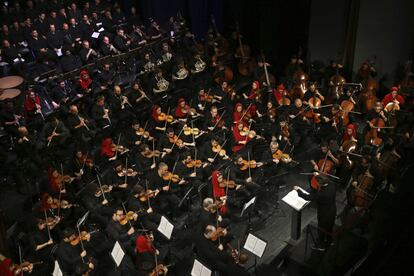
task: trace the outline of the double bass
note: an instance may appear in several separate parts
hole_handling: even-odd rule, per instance
[[[298,98],[303,99],[305,92],[309,89],[309,85],[308,82],[310,78],[309,75],[300,68],[293,74],[293,75],[294,86],[293,87],[290,94],[290,98],[294,100]]]
[[[269,64],[266,61],[264,54],[262,52],[262,55],[261,55],[264,72],[259,78],[259,82],[262,84],[265,83],[267,87],[268,92],[271,92],[275,86],[276,84],[276,79],[273,75],[268,72],[268,68]]]
[[[238,47],[236,50],[235,57],[239,59],[239,61],[237,65],[238,69],[238,72],[243,76],[250,76],[254,70],[255,64],[255,63],[251,58],[251,50],[249,46],[250,45],[244,44],[242,43],[241,36],[239,29],[239,25],[240,24],[236,23],[236,29],[238,41]]]
[[[377,101],[376,92],[378,90],[379,86],[378,82],[371,76],[369,76],[369,77],[365,82],[363,86],[364,86],[364,88],[361,92],[359,96],[360,110],[364,113],[365,113],[373,109]]]

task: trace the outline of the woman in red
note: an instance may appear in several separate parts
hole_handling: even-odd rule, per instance
[[[178,103],[175,112],[175,117],[179,119],[182,119],[186,117],[188,113],[187,108],[188,110],[187,105],[185,99],[181,97],[181,98],[178,99]]]
[[[398,87],[395,87],[395,86],[391,88],[391,92],[385,95],[382,101],[383,106],[386,107],[387,107],[388,104],[394,102],[394,103],[399,105],[403,105],[405,101],[403,97],[404,96],[399,95],[398,92]]]
[[[112,138],[107,138],[103,140],[101,144],[101,151],[100,149],[101,156],[106,157],[109,159],[115,156],[115,152],[113,149],[113,142]]]
[[[234,123],[237,123],[243,119],[245,122],[245,116],[243,117],[244,112],[243,111],[243,107],[242,103],[237,103],[235,106],[233,114]]]
[[[43,114],[41,112],[41,101],[39,97],[33,90],[29,89],[29,90],[26,96],[24,104],[25,113],[25,117],[29,120],[33,120],[35,116]]]
[[[66,193],[66,190],[63,185],[62,187],[63,178],[61,174],[57,170],[50,167],[48,170],[48,178],[50,186],[51,191],[55,194],[64,193]]]
[[[357,135],[355,127],[353,124],[348,124],[342,138],[342,144],[347,141],[352,140],[353,142],[357,142]]]
[[[212,172],[211,184],[212,183],[213,196],[216,202],[224,202],[223,206],[219,209],[221,214],[226,214],[227,210],[227,207],[225,206],[226,194],[225,188],[221,187],[220,188],[220,184],[223,180],[223,177],[220,171],[216,170]]]
[[[258,82],[257,80],[253,82],[252,85],[248,98],[248,99],[253,100],[255,100],[261,102],[261,93],[259,80]]]
[[[152,234],[140,234],[142,235],[138,235],[135,241],[135,250],[137,254],[136,262],[137,264],[138,269],[142,271],[148,271],[152,270],[155,266],[155,255],[159,255],[159,251],[154,248],[153,245],[154,238]]]
[[[80,89],[83,94],[85,94],[89,93],[92,89],[92,85],[93,81],[86,70],[82,70],[80,73],[79,86]]]
[[[244,131],[245,126],[246,127],[245,123],[241,122],[238,123],[233,125],[233,134],[234,144],[232,150],[234,153],[238,152],[244,148],[245,148],[246,145],[252,138],[249,137],[249,135],[242,135]]]

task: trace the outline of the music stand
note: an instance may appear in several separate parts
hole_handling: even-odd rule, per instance
[[[244,245],[243,248],[252,253],[255,257],[254,265],[252,267],[254,267],[256,272],[257,261],[257,257],[261,258],[267,246],[267,242],[250,233],[249,233],[246,240]],[[248,270],[252,268],[250,267],[250,268]]]
[[[246,212],[247,209],[248,211],[248,228],[250,232],[252,230],[251,219],[251,213],[253,212],[256,200],[256,196],[254,197],[244,204],[243,208],[240,215],[240,218],[242,218]]]
[[[173,228],[174,230],[174,225],[171,223],[169,221],[166,217],[162,216],[160,222],[159,226],[158,226],[157,230],[162,234],[169,240],[170,240],[172,234]]]
[[[201,263],[201,262],[196,259],[194,261],[193,267],[191,272],[191,276],[210,276],[212,273],[212,271]]]
[[[282,198],[283,203],[284,202],[292,208],[291,227],[291,240],[297,241],[300,237],[301,233],[301,211],[311,202],[299,197],[299,196],[296,190],[291,190],[286,196]],[[299,188],[303,193],[308,194],[310,194],[304,190],[300,188]]]
[[[118,241],[117,240],[111,252],[111,255],[115,262],[118,268],[122,261],[125,254]]]
[[[59,264],[57,260],[55,260],[55,264],[54,269],[52,275],[55,276],[63,276],[63,273],[60,268]]]

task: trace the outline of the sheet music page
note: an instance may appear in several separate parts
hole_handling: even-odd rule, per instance
[[[57,261],[58,260],[55,260],[55,264],[53,274],[51,275],[56,276],[63,276],[63,274]]]
[[[305,206],[310,202],[300,197],[299,196],[297,192],[298,191],[292,190],[286,196],[282,198],[283,203],[284,202],[296,210],[299,211],[305,207]],[[300,188],[304,193],[309,194],[309,193]]]
[[[168,239],[172,238],[171,237],[174,226],[174,225],[169,222],[164,216],[162,216],[160,222],[160,223],[157,230],[164,235]]]
[[[251,234],[249,232],[249,234],[244,245],[244,248],[249,251],[253,253],[254,251],[255,246],[257,241],[257,238]]]
[[[258,256],[260,258],[261,258],[263,254],[267,244],[263,241],[259,239],[257,239],[257,241],[255,245],[254,252],[254,254]]]
[[[90,36],[93,38],[98,38],[100,34],[99,32],[92,32],[94,33]]]
[[[113,250],[112,250],[111,254],[114,260],[118,267],[122,261],[123,258],[125,254],[117,240],[114,246]]]
[[[194,261],[193,267],[191,272],[191,276],[210,276],[212,272],[211,270],[206,267],[196,259]]]

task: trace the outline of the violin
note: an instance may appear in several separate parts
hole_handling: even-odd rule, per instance
[[[53,229],[61,220],[61,218],[57,216],[53,217],[47,217],[47,220],[42,220],[42,224],[48,224],[46,225],[50,228],[48,229]]]
[[[78,159],[80,163],[85,165],[89,167],[93,167],[94,166],[94,162],[93,159],[87,157],[89,156],[84,154],[79,158]]]
[[[183,147],[184,145],[183,139],[182,141],[177,135],[172,136],[174,137],[169,137],[169,142],[174,144],[178,146],[179,147]]]
[[[190,105],[185,105],[185,107],[181,109],[182,111],[182,113],[187,114],[189,114],[191,116],[201,115],[196,111],[196,109],[189,106]]]
[[[284,152],[278,149],[277,151],[272,154],[272,158],[283,162],[286,163],[290,163],[288,162],[292,161],[292,159],[289,154],[286,153],[282,153]]]
[[[215,99],[213,95],[205,94],[204,94],[200,96],[200,100],[204,102],[208,102],[212,103],[211,102],[215,101]]]
[[[226,151],[219,145],[214,145],[216,146],[212,146],[212,151],[216,153],[221,156],[227,156],[226,153]]]
[[[246,136],[252,139],[253,138],[256,136],[256,132],[253,130],[248,129],[250,128],[244,127],[242,131],[240,131],[240,135],[242,136]]]
[[[130,177],[134,177],[139,173],[135,171],[131,168],[126,169],[124,168],[123,168],[120,172],[117,173],[119,177],[123,177],[126,176]]]
[[[145,154],[143,154],[146,158],[159,157],[161,154],[161,152],[157,150],[152,151],[150,150],[147,151],[143,153]]]
[[[43,263],[43,261],[35,262],[34,262],[25,261],[20,264],[15,264],[13,267],[13,273],[14,271],[15,275],[19,275],[22,274],[23,276],[23,272],[27,272],[31,273],[34,265],[38,265]]]
[[[155,197],[158,193],[158,191],[154,191],[150,189],[147,189],[149,190],[143,192],[139,195],[139,199],[141,202],[145,202],[148,201],[149,198],[151,198]]]
[[[226,180],[224,179],[223,181],[219,183],[219,186],[223,188],[226,187],[231,188],[229,189],[237,188],[239,185],[234,182],[236,181],[232,180]]]
[[[59,205],[59,200],[57,199],[53,199],[53,203],[49,206],[53,209],[59,209],[57,208],[67,209],[73,207],[80,206],[77,204],[71,204],[67,201],[65,200],[61,200]]]
[[[91,235],[91,234],[96,232],[100,230],[96,230],[89,232],[86,231],[82,231],[81,230],[80,235],[79,234],[72,240],[70,242],[71,245],[74,246],[78,245],[81,240],[84,241],[90,241]]]
[[[261,166],[264,163],[258,162],[257,162],[254,160],[249,160],[251,161],[246,160],[242,160],[240,166],[241,164],[241,166],[240,170],[243,171],[254,168]]]
[[[196,135],[196,136],[200,134],[201,133],[203,133],[203,131],[200,131],[198,128],[184,127],[183,131],[186,136],[191,135]]]
[[[123,154],[129,151],[129,149],[121,145],[112,144],[111,146],[111,150],[114,152],[116,152],[116,151],[122,154]]]
[[[119,221],[120,225],[125,225],[131,221],[132,220],[134,220],[134,215],[136,215],[136,213],[132,211],[128,211],[124,217],[124,218]]]
[[[151,138],[152,138],[148,131],[147,131],[143,128],[140,127],[140,129],[139,127],[137,131],[136,129],[136,134],[137,136],[141,136],[146,139]]]
[[[197,167],[195,168],[200,168],[203,164],[201,160],[192,160],[188,162],[185,163],[187,164],[185,164],[187,168],[192,168]]]
[[[212,122],[215,126],[219,128],[223,128],[223,127],[225,124],[224,120],[222,120],[222,118],[220,116],[216,115],[212,120]]]
[[[174,174],[171,172],[167,172],[162,176],[163,180],[170,181],[174,182],[172,183],[177,183],[183,179],[178,176],[180,175]]]
[[[227,231],[226,229],[221,227],[217,227],[217,229],[213,233],[211,239],[212,241],[216,241],[221,237],[225,236]]]
[[[161,121],[165,121],[169,123],[173,122],[174,121],[174,117],[171,115],[167,115],[164,113],[162,113],[158,115],[158,120]]]
[[[108,193],[112,191],[113,186],[109,185],[102,185],[101,188],[99,186],[95,192],[95,197],[99,197],[102,195],[102,191],[104,193]]]
[[[168,266],[167,266],[163,264],[157,264],[157,265],[150,274],[150,276],[156,276],[163,275],[167,275],[168,271]]]

